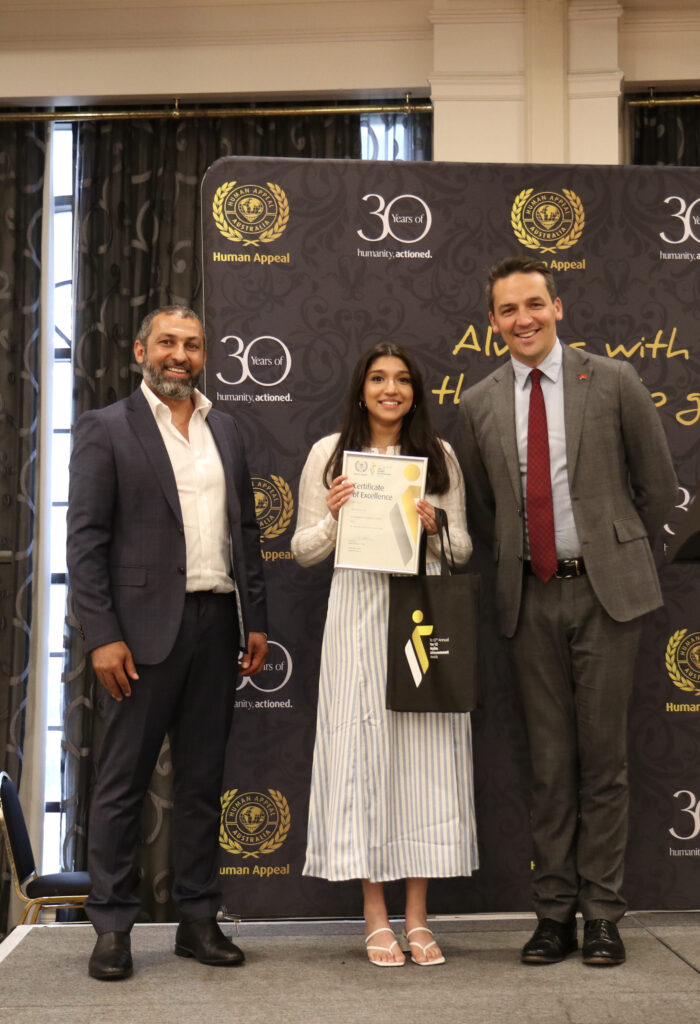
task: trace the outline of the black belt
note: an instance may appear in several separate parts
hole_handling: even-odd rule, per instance
[[[552,578],[557,579],[566,579],[578,577],[583,575],[587,572],[582,558],[571,558],[557,561],[557,568]],[[524,561],[524,572],[527,574],[535,575],[532,565],[530,561]]]

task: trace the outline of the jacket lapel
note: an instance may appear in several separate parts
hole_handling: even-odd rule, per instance
[[[563,352],[564,397],[564,410],[566,437],[567,468],[570,484],[574,478],[580,445],[585,409],[593,372],[592,364],[587,355],[562,344]]]
[[[493,399],[493,408],[500,440],[508,472],[516,499],[519,505],[522,499],[521,479],[515,427],[515,413],[514,376],[510,360],[492,377],[494,390]]]
[[[128,421],[137,440],[143,449],[152,467],[155,476],[179,524],[182,525],[182,512],[171,462],[153,413],[140,389],[138,387],[127,400]]]

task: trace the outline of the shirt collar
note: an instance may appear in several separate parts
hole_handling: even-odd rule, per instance
[[[140,387],[153,413],[157,417],[165,417],[168,421],[172,418],[170,409],[147,384],[143,379]],[[208,415],[212,407],[212,403],[205,395],[195,388],[192,394],[194,406],[194,413],[199,413],[205,420]]]
[[[552,349],[538,367],[546,377],[554,383],[558,381],[562,369],[563,355],[561,343],[557,337]],[[516,384],[520,389],[524,390],[532,368],[511,356],[511,362],[515,376]]]

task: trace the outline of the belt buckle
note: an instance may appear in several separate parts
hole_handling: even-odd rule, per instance
[[[554,578],[561,579],[575,578],[581,575],[580,562],[580,558],[574,558],[570,559],[564,559],[559,563],[561,569],[558,567],[554,574]]]

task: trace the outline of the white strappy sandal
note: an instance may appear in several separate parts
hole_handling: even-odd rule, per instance
[[[388,927],[381,927],[366,937],[365,942],[369,962],[374,965],[380,967],[401,967],[405,965],[405,960],[401,961],[391,960],[380,960],[372,958],[369,951],[374,951],[391,952],[395,947],[400,948],[392,929]],[[370,944],[371,939],[381,932],[388,932],[392,935],[393,939],[392,943],[388,946],[379,946]]]
[[[431,930],[427,927],[418,926],[408,931],[404,930],[402,933],[402,939],[410,952],[412,962],[420,966],[437,966],[446,962],[444,955],[432,959],[418,960],[414,957],[412,947],[415,946],[426,956],[428,950],[437,945],[436,941]],[[417,932],[427,932],[431,939],[425,946],[416,940],[411,940],[409,937]]]

